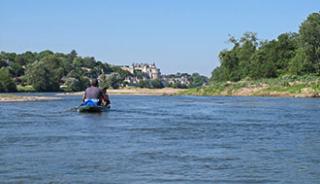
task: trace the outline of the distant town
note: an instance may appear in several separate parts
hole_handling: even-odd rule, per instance
[[[207,84],[208,78],[197,73],[190,74],[186,73],[180,73],[165,75],[161,74],[160,70],[155,63],[150,64],[148,63],[134,63],[130,67],[129,65],[119,66],[115,66],[121,68],[121,70],[126,72],[126,75],[122,81],[120,81],[120,87],[137,87],[156,88],[171,87],[176,88],[180,88],[199,87]],[[103,81],[104,79],[108,79],[121,75],[117,71],[107,74],[103,74],[99,76],[99,80]]]

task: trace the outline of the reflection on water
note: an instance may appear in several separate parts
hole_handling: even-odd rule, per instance
[[[79,105],[79,97],[66,97],[62,100],[45,102],[9,103],[0,103],[0,180],[8,182],[43,183],[55,182],[60,183],[172,183],[318,183],[320,179],[320,99],[268,98],[244,97],[194,97],[112,96],[112,108],[107,112],[96,114],[80,114],[73,109]]]

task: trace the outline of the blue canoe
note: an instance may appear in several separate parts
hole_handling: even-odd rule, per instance
[[[78,111],[81,112],[87,112],[89,113],[100,112],[107,111],[105,110],[110,109],[110,105],[104,106],[98,105],[98,100],[96,99],[89,99],[85,100],[78,108]]]

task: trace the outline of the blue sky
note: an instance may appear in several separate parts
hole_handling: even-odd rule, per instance
[[[289,0],[150,0],[27,0],[0,0],[0,50],[11,52],[40,51],[48,49],[58,52],[63,52],[67,53],[74,49],[82,56],[93,56],[97,59],[113,64],[128,65],[134,62],[155,62],[161,69],[161,73],[196,72],[210,76],[212,69],[219,65],[218,52],[231,46],[226,42],[229,34],[239,37],[246,31],[257,32],[260,39],[272,39],[285,32],[297,32],[300,24],[309,14],[320,10],[320,0],[301,1]]]

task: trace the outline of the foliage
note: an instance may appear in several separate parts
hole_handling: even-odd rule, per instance
[[[305,21],[301,24],[299,32],[300,36],[300,46],[303,50],[306,57],[306,62],[309,67],[307,68],[308,72],[320,74],[320,22],[320,13],[312,13],[312,14],[308,16],[307,20]]]
[[[193,73],[191,76],[191,81],[192,81],[190,85],[190,87],[196,88],[194,87],[200,87],[206,84],[207,84],[208,80],[209,79],[205,76],[203,76],[198,73]]]
[[[46,92],[51,91],[59,91],[59,82],[54,75],[55,71],[53,71],[43,62],[36,62],[34,63],[28,66],[28,67],[26,71],[27,80],[29,84],[33,86],[33,88],[37,91],[42,91]]]
[[[89,79],[81,77],[77,78],[69,78],[65,81],[63,90],[68,92],[77,91],[81,91],[85,90],[87,86],[89,86],[90,81],[89,80]]]
[[[159,80],[158,79],[154,80],[150,80],[150,79],[148,80],[141,80],[139,83],[139,87],[144,88],[152,88],[150,89],[158,88],[162,88],[164,87],[163,83]]]
[[[239,81],[248,77],[255,80],[265,78],[275,78],[289,74],[300,75],[315,74],[320,75],[320,13],[313,13],[301,24],[299,33],[285,33],[278,36],[278,38],[270,41],[258,41],[255,33],[246,33],[238,40],[232,36],[229,40],[233,45],[231,49],[221,51],[219,57],[221,65],[213,70],[211,79],[211,83],[219,81]]]
[[[62,85],[63,90],[72,91],[77,91],[85,89],[89,84],[89,78],[95,78],[104,73],[111,73],[112,71],[111,67],[106,63],[96,61],[94,57],[80,57],[74,49],[69,54],[55,53],[49,50],[47,50],[37,53],[28,51],[21,54],[2,52],[0,54],[0,68],[6,68],[9,73],[9,77],[17,84],[19,84],[18,91],[59,91]],[[13,88],[8,91],[14,91],[17,89]]]
[[[31,86],[33,85],[17,85],[17,91],[22,92],[36,92],[36,90]]]
[[[283,75],[282,77],[276,78],[268,78],[256,80],[250,80],[234,82],[216,82],[206,86],[199,88],[192,88],[187,90],[180,93],[182,95],[202,95],[209,96],[213,95],[234,96],[242,95],[247,96],[282,96],[305,97],[320,97],[320,77],[316,75],[305,75],[301,76],[297,75]]]
[[[12,92],[17,90],[16,86],[14,82],[10,76],[9,70],[6,68],[1,68],[0,71],[0,92]]]
[[[107,76],[105,75],[101,75],[100,78],[99,87],[101,88],[105,88],[105,87],[107,88],[112,87],[114,89],[118,89],[120,86],[121,81],[123,80],[120,74],[118,73],[112,73]]]
[[[106,77],[107,76],[103,74],[99,76],[99,80],[100,78],[99,83],[99,87],[102,88],[107,88],[107,89],[111,87],[111,80],[107,80],[109,79]]]

